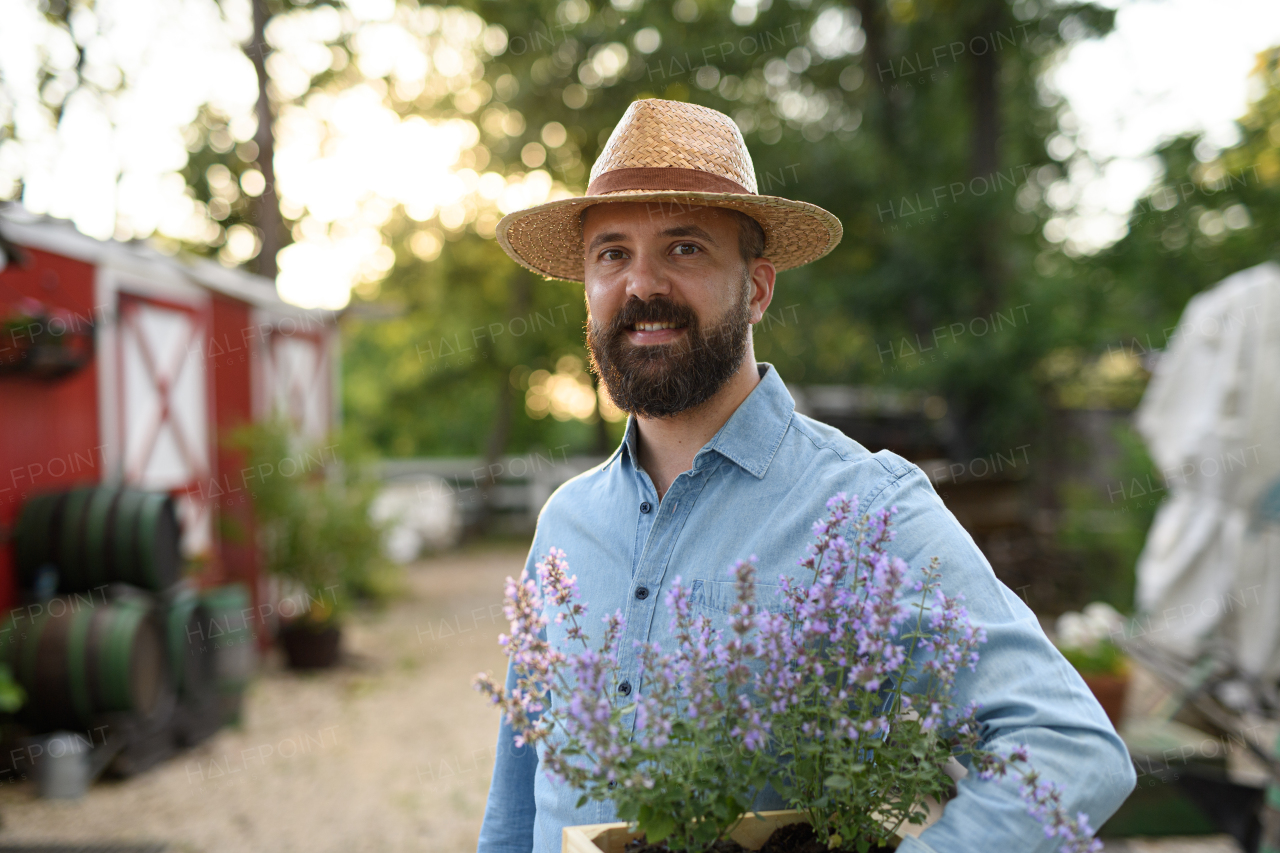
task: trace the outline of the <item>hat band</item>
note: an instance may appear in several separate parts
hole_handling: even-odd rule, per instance
[[[594,196],[629,190],[711,192],[755,195],[733,180],[701,170],[675,167],[629,167],[609,170],[601,174],[590,182],[586,195]]]

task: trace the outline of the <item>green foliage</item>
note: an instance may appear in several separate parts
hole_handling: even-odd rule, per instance
[[[663,762],[652,789],[634,786],[611,790],[589,782],[584,786],[595,799],[611,798],[614,802],[619,819],[639,824],[650,843],[668,842],[673,850],[694,851],[710,849],[713,843],[728,835],[743,820],[749,820],[755,794],[767,782],[772,759],[762,750],[748,751],[727,735],[728,727],[719,723],[700,728],[687,718],[673,721],[670,747],[649,755]],[[619,718],[624,725],[629,721],[625,711]]]
[[[392,316],[349,317],[344,323],[344,406],[355,440],[388,455],[472,455],[568,446],[577,451],[605,449],[620,438],[620,425],[602,437],[602,424],[532,418],[526,414],[520,378],[537,369],[555,370],[556,361],[566,355],[583,356],[582,337],[585,309],[581,285],[543,281],[515,266],[494,242],[469,232],[458,236],[435,261],[425,264],[398,242],[396,266],[383,283],[377,307],[390,309]]]
[[[1138,356],[1165,347],[1189,298],[1230,274],[1265,261],[1280,259],[1280,129],[1280,47],[1261,53],[1254,74],[1262,94],[1238,124],[1241,142],[1218,155],[1197,134],[1179,137],[1161,146],[1156,153],[1163,168],[1163,178],[1134,208],[1126,238],[1086,263],[1095,283],[1081,330],[1089,332],[1096,347],[1119,343]]]
[[[325,459],[324,452],[297,446],[286,423],[278,420],[241,427],[232,435],[231,445],[245,452],[245,467],[257,472],[251,490],[257,534],[266,573],[295,583],[307,597],[308,607],[302,620],[319,625],[338,619],[356,598],[380,600],[393,590],[394,576],[381,551],[381,528],[370,519],[369,509],[377,484],[355,473],[335,458]]]
[[[1039,361],[1036,372],[1060,405],[1130,409],[1142,396],[1151,359],[1168,346],[1189,299],[1235,272],[1280,256],[1280,60],[1280,48],[1260,53],[1254,72],[1260,95],[1239,123],[1240,142],[1219,154],[1198,135],[1179,136],[1156,149],[1163,173],[1152,190],[1136,202],[1125,238],[1093,257],[1071,262],[1061,257],[1052,260],[1053,271],[1043,284],[1043,306],[1061,327],[1049,355]],[[1085,599],[1102,599],[1123,611],[1132,608],[1136,561],[1165,490],[1140,438],[1129,428],[1117,431],[1121,452],[1109,471],[1105,488],[1069,477],[1056,488],[1063,512],[1058,541],[1085,562],[1089,580]]]
[[[466,156],[475,169],[523,174],[522,152],[530,145],[546,146],[546,171],[579,193],[609,133],[632,100],[651,96],[696,102],[735,117],[752,153],[761,193],[809,200],[839,215],[846,228],[844,242],[826,259],[781,275],[773,311],[790,322],[758,330],[757,352],[791,382],[889,384],[944,393],[955,425],[955,459],[1026,442],[1046,404],[1039,380],[1026,369],[1072,332],[1055,321],[1035,259],[1052,248],[1038,234],[1051,209],[1018,198],[1038,198],[1061,170],[1045,153],[1044,138],[1057,131],[1059,104],[1042,101],[1037,79],[1066,42],[1108,31],[1113,12],[1088,4],[1013,8],[1007,1],[890,3],[861,0],[850,7],[776,2],[748,24],[733,23],[729,0],[699,2],[691,19],[678,20],[670,3],[646,3],[623,13],[609,3],[564,4],[551,0],[516,4],[476,0],[462,4],[507,31],[508,49],[485,66],[482,107],[476,110],[471,89],[432,103],[433,116],[470,118],[483,128],[480,145]],[[423,261],[408,248],[422,227],[398,212],[386,228],[398,258],[375,303],[402,312],[390,321],[357,320],[348,332],[347,401],[372,445],[387,453],[478,453],[570,444],[572,453],[607,449],[619,435],[615,426],[535,420],[523,411],[520,389],[504,383],[513,369],[547,367],[566,352],[581,355],[582,286],[537,280],[506,258],[488,236],[450,234],[436,260]],[[485,335],[461,356],[422,355],[430,343],[459,334],[463,343],[478,329],[564,304],[576,321],[521,338]],[[1007,316],[1031,306],[998,333],[952,335],[922,359],[902,355],[901,341]],[[833,13],[860,25],[867,42],[817,50],[811,33],[835,30]],[[953,57],[944,49],[935,70],[915,73],[934,48],[985,37],[999,50]],[[614,78],[592,79],[592,58],[612,45],[625,45],[629,60]],[[661,45],[645,54],[635,41],[640,31],[657,30]],[[564,127],[564,142],[550,144],[542,133],[552,121]],[[520,117],[514,125],[483,120],[489,110]],[[811,112],[794,114],[797,95]]]
[[[1135,366],[1167,347],[1189,299],[1237,271],[1280,257],[1280,130],[1280,47],[1261,53],[1253,73],[1261,94],[1238,123],[1240,142],[1219,153],[1197,134],[1173,138],[1155,151],[1163,172],[1151,191],[1139,199],[1129,219],[1127,235],[1110,248],[1073,264],[1057,263],[1052,288],[1060,311],[1074,329],[1070,349],[1059,349],[1041,365],[1054,375],[1049,381],[1070,403],[1127,407],[1137,403],[1147,376],[1141,369],[1125,383],[1104,390],[1096,375],[1127,360]],[[1082,507],[1085,496],[1069,496],[1069,503]]]
[[[1058,537],[1063,549],[1084,561],[1090,598],[1105,601],[1123,612],[1131,609],[1136,585],[1136,562],[1145,544],[1147,531],[1166,492],[1141,439],[1131,427],[1122,424],[1113,431],[1121,452],[1110,467],[1108,483],[1102,488],[1084,482],[1068,480],[1058,488],[1064,511]]]
[[[1118,647],[1109,640],[1104,640],[1089,648],[1060,648],[1061,653],[1080,673],[1087,675],[1121,675],[1128,671],[1127,659]]]
[[[20,708],[26,700],[26,692],[16,680],[9,665],[0,663],[0,712],[12,713]]]

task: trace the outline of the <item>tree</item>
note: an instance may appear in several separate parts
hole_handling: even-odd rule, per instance
[[[1253,73],[1261,93],[1238,123],[1240,142],[1221,152],[1215,150],[1198,135],[1180,136],[1157,149],[1164,179],[1138,201],[1130,217],[1126,236],[1085,263],[1092,284],[1084,345],[1093,353],[1119,349],[1139,357],[1164,348],[1190,297],[1235,272],[1268,260],[1280,260],[1280,51],[1279,47],[1260,53]]]
[[[730,113],[743,129],[764,191],[810,200],[838,214],[846,225],[846,239],[834,253],[812,266],[783,275],[776,302],[796,307],[800,325],[775,328],[757,344],[761,356],[775,362],[788,381],[890,383],[945,393],[955,424],[952,454],[958,458],[1016,444],[1044,405],[1038,385],[1022,367],[1035,361],[1049,341],[1031,311],[1039,297],[1031,260],[1049,245],[1038,235],[1041,213],[1016,210],[1018,193],[1038,195],[1057,168],[1044,149],[1060,106],[1041,102],[1038,76],[1066,43],[1108,30],[1113,13],[1087,3],[1037,10],[1029,4],[859,1],[847,6],[781,2],[748,7],[721,2],[623,3],[595,7],[585,2],[504,4],[479,0],[471,8],[508,32],[508,50],[486,68],[486,82],[514,93],[495,109],[517,112],[524,120],[524,133],[486,143],[507,162],[545,163],[551,174],[578,189],[613,125],[633,98],[653,96],[693,101]],[[959,332],[979,322],[1009,327],[1001,336]]]

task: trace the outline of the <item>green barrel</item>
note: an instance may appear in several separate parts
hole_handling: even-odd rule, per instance
[[[180,530],[177,520],[175,503],[168,494],[154,492],[145,492],[139,504],[137,514],[131,519],[120,521],[134,528],[136,545],[135,558],[139,573],[137,585],[157,591],[167,588],[177,582],[181,575]]]
[[[51,598],[29,619],[33,607],[16,611],[0,629],[0,655],[11,667],[30,698],[22,713],[37,729],[90,725],[99,714],[125,711],[148,721],[165,712],[170,688],[163,641],[149,601],[141,600],[104,603],[82,595]]]
[[[199,592],[189,584],[181,584],[167,595],[163,607],[164,613],[167,657],[172,681],[177,691],[180,702],[199,705],[211,703],[216,697],[218,685],[214,649],[202,638],[211,619],[210,610],[201,599]]]
[[[115,512],[113,518],[114,525],[106,542],[110,555],[113,571],[123,582],[132,583],[140,586],[136,555],[138,545],[136,526],[127,522],[137,517],[141,505],[143,493],[135,490],[122,490],[117,498]]]
[[[242,584],[237,583],[207,590],[200,596],[207,613],[207,619],[201,623],[200,635],[213,656],[217,688],[223,710],[223,719],[238,721],[242,695],[256,665],[256,639],[257,630],[248,589]]]
[[[71,490],[62,506],[58,540],[59,589],[64,592],[70,592],[90,589],[85,568],[85,531],[87,510],[95,491],[91,486]]]
[[[97,488],[93,493],[85,510],[82,558],[83,575],[85,586],[90,589],[96,588],[115,578],[111,577],[113,565],[107,539],[113,527],[120,491],[115,489]]]
[[[14,551],[19,572],[19,582],[24,588],[34,585],[36,572],[44,565],[57,563],[56,534],[53,528],[55,518],[60,517],[59,504],[66,499],[63,493],[47,493],[33,496],[24,503],[14,533]]]
[[[41,566],[52,564],[58,568],[60,592],[70,593],[96,589],[115,580],[153,591],[166,590],[178,581],[181,575],[180,532],[174,500],[166,493],[100,486],[75,488],[64,493],[34,496],[24,507],[15,532],[15,546],[20,582],[30,588]]]

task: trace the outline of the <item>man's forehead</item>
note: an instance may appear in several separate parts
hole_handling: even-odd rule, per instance
[[[584,236],[590,231],[597,231],[607,227],[615,230],[622,226],[630,226],[629,230],[658,233],[674,226],[696,224],[711,228],[726,224],[733,225],[731,211],[718,207],[694,203],[682,200],[661,200],[644,202],[611,202],[594,205],[584,210],[581,217]]]

